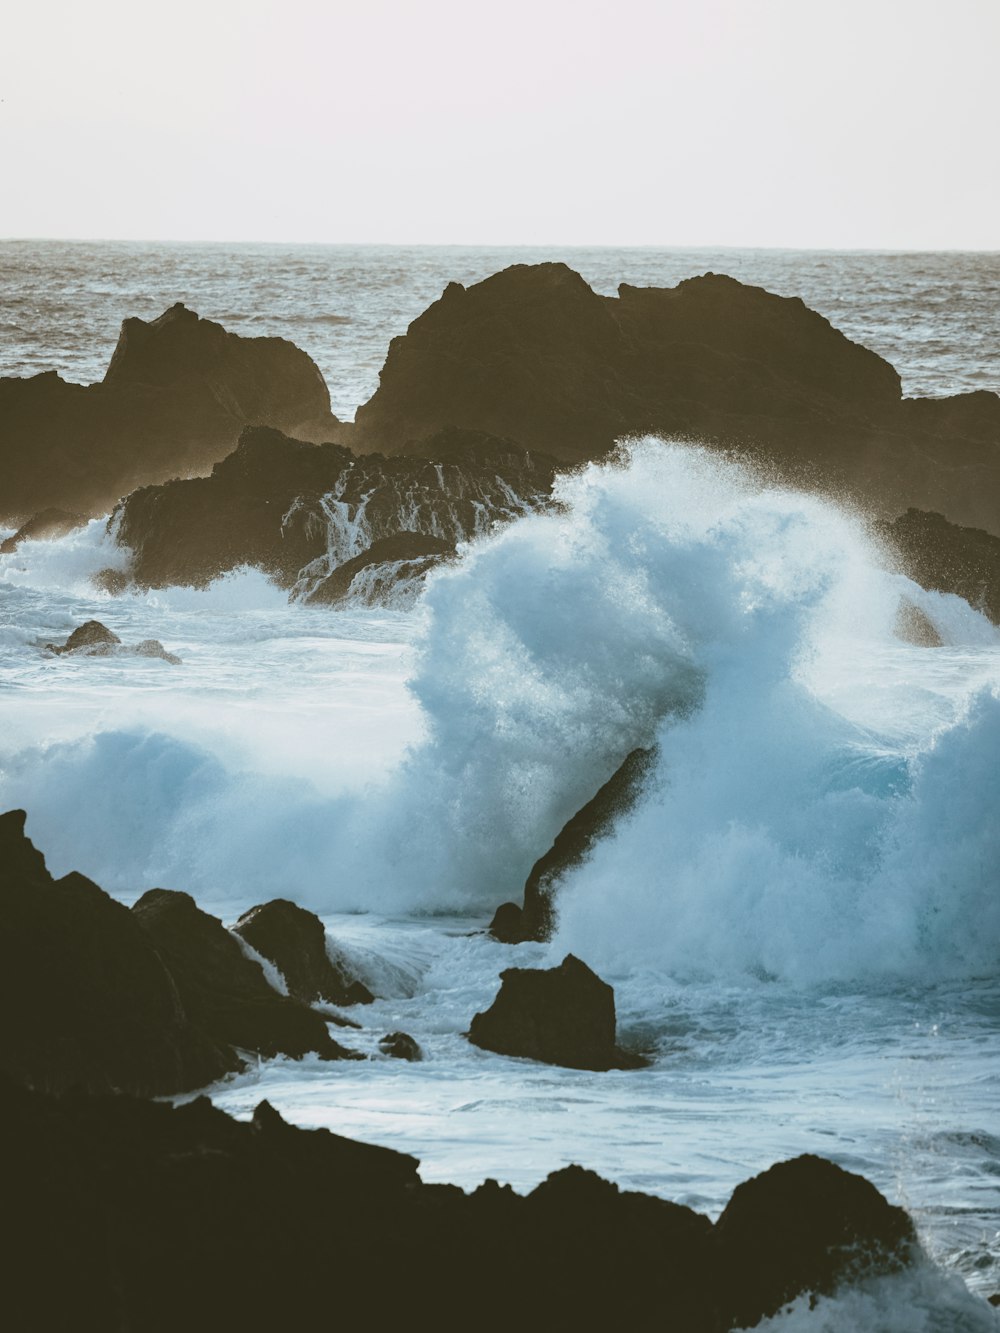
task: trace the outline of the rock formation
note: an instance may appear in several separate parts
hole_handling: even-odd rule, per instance
[[[340,966],[335,965],[328,952],[325,928],[317,916],[288,900],[277,899],[250,909],[240,917],[232,930],[280,970],[291,995],[308,1004],[318,1002],[339,1005],[367,1004],[375,997],[357,977],[350,977]]]
[[[341,425],[331,413],[328,390],[313,360],[284,338],[243,338],[177,304],[151,323],[127,318],[103,383],[86,386],[67,383],[52,371],[26,379],[0,379],[0,508],[0,519],[22,519],[49,505],[90,514],[106,513],[122,495],[140,486],[208,469],[234,447],[241,430],[247,423],[274,426],[310,440],[334,439]]]
[[[186,895],[154,890],[130,910],[75,872],[53,881],[42,856],[24,835],[24,811],[0,815],[0,1069],[33,1086],[56,1091],[76,1087],[94,1091],[125,1090],[154,1096],[198,1088],[244,1066],[237,1047],[264,1055],[318,1053],[332,1059],[350,1054],[330,1040],[324,1020],[298,1001],[281,996],[268,985],[259,966],[244,956],[237,941],[213,918],[201,913]]]
[[[897,553],[903,570],[924,588],[957,594],[1000,625],[1000,538],[980,529],[959,526],[946,520],[942,514],[910,509],[893,521],[879,524],[879,533]]]
[[[456,554],[454,544],[434,536],[406,532],[379,539],[360,554],[338,566],[305,594],[302,600],[309,604],[336,605],[350,601],[370,605],[384,605],[397,601],[400,591],[405,588],[412,599],[430,570]]]
[[[162,659],[173,665],[179,665],[182,659],[167,651],[159,640],[149,639],[134,645],[124,645],[118,635],[96,620],[90,620],[76,628],[62,645],[48,643],[44,645],[45,650],[54,654],[93,657],[126,656],[137,656]]]
[[[320,1328],[331,1322],[367,1327],[657,1329],[672,1333],[725,1333],[735,1325],[752,1326],[802,1291],[832,1291],[842,1284],[924,1262],[907,1214],[887,1203],[867,1182],[820,1159],[805,1157],[781,1164],[739,1187],[718,1224],[684,1206],[620,1188],[575,1165],[555,1172],[525,1198],[491,1180],[473,1192],[421,1182],[415,1158],[320,1131],[298,1130],[262,1101],[249,1122],[236,1122],[201,1098],[178,1108],[129,1098],[44,1097],[0,1077],[0,1121],[5,1145],[4,1208],[10,1223],[5,1247],[4,1315],[12,1329],[171,1330]]]
[[[0,543],[0,555],[8,555],[13,553],[24,540],[50,540],[64,536],[84,525],[87,521],[82,515],[55,508],[47,508],[33,515],[10,537]]]
[[[473,1018],[468,1036],[473,1044],[495,1052],[573,1068],[597,1070],[639,1068],[647,1062],[640,1056],[621,1050],[616,1044],[616,1019],[613,989],[577,958],[568,954],[559,967],[548,969],[507,969],[501,973],[501,988],[491,1007]]]

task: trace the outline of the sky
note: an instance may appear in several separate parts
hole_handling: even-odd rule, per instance
[[[132,0],[10,0],[0,42],[0,236],[294,242],[1000,249],[1000,0],[509,0],[492,6],[464,0],[176,0],[167,5],[141,5]]]

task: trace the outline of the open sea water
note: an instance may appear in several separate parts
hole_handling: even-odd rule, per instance
[[[989,1330],[998,1322],[982,1297],[1000,1288],[1000,634],[960,599],[922,592],[893,570],[859,519],[823,500],[770,489],[740,465],[673,442],[648,440],[620,467],[592,467],[561,482],[561,511],[527,518],[472,546],[407,612],[294,607],[257,572],[241,572],[202,591],[178,588],[112,598],[89,584],[95,570],[122,561],[100,524],[0,559],[0,803],[29,810],[28,830],[57,875],[76,867],[127,902],[152,885],[185,889],[229,922],[251,903],[286,895],[320,912],[338,946],[380,995],[359,1033],[336,1032],[374,1057],[363,1066],[275,1060],[212,1089],[217,1102],[241,1116],[265,1096],[290,1119],[415,1152],[426,1178],[473,1186],[489,1175],[527,1189],[558,1165],[577,1160],[616,1180],[717,1214],[736,1182],[795,1152],[815,1151],[867,1176],[914,1215],[927,1251],[941,1265],[789,1310],[771,1325],[786,1330]],[[0,373],[55,369],[82,382],[101,377],[123,316],[153,317],[177,298],[239,332],[287,335],[316,357],[344,418],[372,393],[388,342],[452,279],[470,282],[508,263],[562,257],[607,293],[620,281],[667,284],[710,267],[803,299],[899,368],[908,394],[1000,388],[998,256],[216,247],[4,242]],[[502,967],[555,963],[572,950],[615,985],[621,1038],[656,1055],[651,1069],[593,1075],[491,1056],[464,1041],[470,1017],[493,999]],[[557,935],[550,945],[500,946],[480,932],[496,904],[518,895],[530,865],[630,748],[657,744],[655,780],[634,814],[563,886]],[[183,660],[56,659],[41,648],[94,616],[130,643],[156,636]],[[938,627],[944,647],[914,648],[893,635],[901,597],[914,601]],[[427,1058],[411,1066],[378,1055],[377,1037],[400,1027],[418,1039]]]

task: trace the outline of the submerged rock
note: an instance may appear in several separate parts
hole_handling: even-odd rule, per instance
[[[0,555],[12,554],[24,540],[49,540],[61,537],[85,525],[87,520],[84,516],[56,508],[47,508],[34,515],[11,536],[0,543]]]
[[[181,664],[181,658],[167,651],[159,640],[150,639],[131,646],[122,644],[121,639],[99,621],[91,620],[74,630],[63,645],[46,644],[45,649],[57,655],[69,654],[98,657],[121,656],[140,656],[160,659],[175,665]]]
[[[239,918],[232,930],[282,972],[290,994],[307,1003],[320,1002],[338,1005],[367,1004],[375,998],[359,978],[348,975],[342,967],[335,964],[328,954],[326,932],[320,919],[312,913],[288,900],[278,899],[250,909]]]
[[[383,1053],[392,1057],[411,1062],[418,1062],[423,1060],[423,1053],[418,1043],[410,1035],[399,1031],[384,1035],[379,1042],[379,1050]]]
[[[0,517],[20,517],[50,505],[90,514],[106,513],[122,495],[140,486],[207,469],[232,449],[244,425],[271,425],[310,440],[335,439],[341,425],[330,411],[329,393],[317,367],[308,355],[283,338],[243,338],[177,304],[155,320],[126,319],[103,383],[87,386],[66,383],[53,372],[26,379],[0,379],[0,436],[6,442],[0,464]]]
[[[642,1057],[622,1050],[616,1045],[616,1015],[613,989],[577,958],[569,954],[558,967],[550,969],[507,969],[501,973],[502,986],[490,1009],[474,1016],[468,1036],[473,1044],[495,1052],[574,1068],[598,1070],[641,1068],[646,1062]]]
[[[268,983],[260,966],[245,956],[236,939],[218,919],[199,909],[190,894],[154,888],[143,895],[130,911],[154,945],[174,979],[182,1005],[194,1025],[222,1047],[247,1049],[266,1057],[282,1054],[297,1058],[311,1052],[327,1059],[362,1058],[333,1042],[322,1017],[296,999],[280,995]]]

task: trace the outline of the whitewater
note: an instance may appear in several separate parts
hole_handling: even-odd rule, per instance
[[[1000,632],[958,597],[922,591],[897,570],[860,513],[782,489],[744,463],[676,441],[646,440],[558,481],[554,505],[471,543],[404,609],[301,607],[251,569],[199,590],[176,588],[113,597],[94,589],[92,574],[125,561],[100,519],[58,541],[28,542],[0,561],[0,802],[28,809],[28,832],[56,875],[78,868],[126,902],[153,886],[185,889],[229,924],[250,904],[284,895],[319,911],[342,952],[379,996],[361,1031],[336,1034],[374,1058],[362,1065],[274,1060],[211,1090],[217,1103],[242,1116],[264,1095],[288,1118],[416,1153],[425,1178],[473,1186],[489,1175],[527,1189],[559,1165],[577,1160],[618,1182],[717,1214],[737,1182],[796,1152],[814,1151],[864,1175],[911,1212],[942,1273],[921,1269],[775,1318],[775,1329],[991,1329],[996,1315],[974,1293],[1000,1291],[1000,883]],[[656,1056],[649,1070],[592,1074],[507,1059],[471,1047],[462,1037],[473,1014],[491,1003],[503,967],[550,965],[573,951],[615,986],[621,1040]],[[635,746],[656,747],[653,774],[634,812],[561,884],[552,942],[503,947],[482,932],[497,904],[518,897],[532,863]],[[138,658],[55,658],[42,651],[88,617],[104,621],[127,643],[158,637],[182,664]],[[412,1066],[378,1056],[377,1036],[396,1028],[413,1034],[427,1058]],[[943,642],[926,648],[899,638],[900,606],[918,607]]]

